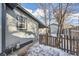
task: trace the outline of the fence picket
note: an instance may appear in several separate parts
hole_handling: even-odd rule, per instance
[[[64,36],[64,52],[65,50],[65,34]]]
[[[67,37],[67,54],[68,52],[68,35]]]
[[[78,55],[78,42],[77,40],[77,44],[76,47],[77,45],[76,50],[76,55]]]

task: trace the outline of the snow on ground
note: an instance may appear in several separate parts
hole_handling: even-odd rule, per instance
[[[30,48],[27,53],[28,56],[71,56],[71,55],[67,53],[62,50],[48,46],[46,46],[42,44],[37,43],[31,47]]]

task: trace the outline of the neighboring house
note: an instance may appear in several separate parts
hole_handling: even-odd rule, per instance
[[[39,31],[39,35],[45,35],[46,33],[46,28],[40,28]]]
[[[33,42],[37,41],[39,37],[39,30],[38,32],[39,28],[43,28],[46,26],[44,25],[30,13],[21,6],[20,5],[16,3],[12,4],[11,3],[7,3],[5,4],[0,4],[0,53],[4,53],[2,52],[7,51],[5,50],[16,46],[17,46],[18,43],[20,46],[20,47],[24,47],[23,46]]]
[[[69,37],[70,33],[69,35],[69,29],[73,27],[73,26],[69,24],[65,24],[64,22],[63,27],[63,34],[68,35]],[[50,25],[51,30],[51,34],[54,36],[55,35],[56,36],[58,28],[58,24],[54,23]]]
[[[72,40],[74,37],[75,39],[79,39],[79,26],[74,26],[76,27],[72,26],[72,28],[70,28],[64,29],[64,33],[69,36],[71,36]]]
[[[58,24],[52,23],[51,25],[50,23],[51,35],[56,37],[57,35]]]

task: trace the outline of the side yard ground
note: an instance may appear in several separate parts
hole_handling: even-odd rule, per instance
[[[29,46],[25,46],[25,47],[11,54],[11,56],[16,55],[16,56],[18,55],[22,56],[20,55],[29,56],[72,56],[72,55],[65,52],[63,50],[52,47],[41,44],[37,43],[33,44],[35,45],[31,44]]]

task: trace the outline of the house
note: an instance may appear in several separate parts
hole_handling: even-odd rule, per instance
[[[64,28],[64,33],[69,36],[70,36],[72,40],[74,38],[75,39],[79,39],[79,26],[72,26],[72,27],[65,29]]]
[[[40,28],[39,31],[39,35],[45,35],[46,33],[46,28]],[[48,30],[48,29],[47,28],[47,30]]]
[[[50,26],[51,36],[57,37],[57,33],[58,25],[57,23],[54,23],[50,24]]]
[[[26,45],[37,41],[39,37],[39,31],[37,31],[41,28],[47,27],[44,25],[30,13],[26,10],[19,4],[15,3],[0,3],[0,54],[4,54],[2,53],[9,52],[7,51],[13,47],[15,47],[19,45],[19,47],[24,47]]]
[[[51,33],[53,36],[56,36],[58,28],[58,24],[54,23],[52,23],[51,25],[50,23]],[[69,35],[69,29],[73,27],[73,25],[68,24],[64,23],[63,26],[63,33],[61,34]]]

